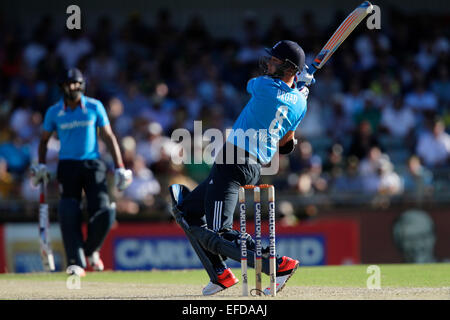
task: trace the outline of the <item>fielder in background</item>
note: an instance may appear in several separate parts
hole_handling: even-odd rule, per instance
[[[60,83],[63,94],[63,98],[48,109],[45,115],[38,153],[39,163],[31,168],[33,184],[37,185],[44,179],[48,179],[49,175],[46,165],[47,144],[52,134],[56,131],[60,141],[59,161],[57,171],[57,178],[60,185],[60,199],[58,209],[58,216],[68,265],[67,273],[85,276],[86,256],[90,266],[96,271],[101,271],[105,268],[99,254],[99,250],[115,219],[115,207],[111,204],[107,188],[106,174],[107,170],[106,164],[101,160],[98,148],[98,131],[106,144],[113,157],[115,165],[115,186],[120,190],[127,188],[132,181],[132,171],[124,168],[120,150],[117,140],[112,130],[103,104],[97,100],[84,95],[85,81],[80,70],[74,68],[67,71]],[[84,241],[82,231],[82,213],[81,208],[82,190],[85,194],[87,199],[87,209],[89,218],[87,236]]]
[[[298,88],[296,82],[300,81],[307,86],[313,81],[313,76],[308,73],[305,67],[305,56],[301,47],[296,42],[284,40],[277,43],[268,52],[270,57],[262,63],[264,75],[248,80],[247,91],[252,97],[237,119],[226,142],[216,158],[209,177],[192,191],[181,185],[173,185],[169,188],[173,202],[173,214],[178,224],[182,227],[209,276],[211,280],[203,290],[203,295],[211,295],[235,285],[238,281],[226,264],[227,257],[240,262],[240,232],[233,229],[233,217],[238,199],[238,194],[240,186],[257,184],[260,177],[262,165],[270,163],[276,151],[286,155],[294,150],[296,143],[294,135],[296,129],[306,113],[307,97],[309,92],[306,86]],[[280,291],[298,267],[300,261],[285,256],[277,257],[276,284],[276,292]],[[255,243],[251,236],[246,234],[247,260],[250,267],[254,267]],[[262,271],[269,276],[269,249],[264,247],[262,258]],[[269,294],[271,288],[266,288],[263,293]],[[249,143],[247,138],[256,140]]]

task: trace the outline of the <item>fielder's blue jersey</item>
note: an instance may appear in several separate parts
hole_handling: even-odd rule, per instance
[[[263,163],[269,163],[277,150],[278,141],[289,131],[295,131],[297,127],[305,115],[307,108],[306,96],[296,88],[290,88],[284,81],[266,76],[261,76],[250,80],[247,85],[247,90],[252,96],[234,124],[232,130],[227,139],[227,141],[232,143],[241,148],[246,150],[252,155],[256,157]]]
[[[73,110],[69,107],[65,105],[63,99],[48,109],[45,116],[43,126],[44,130],[51,132],[56,131],[60,140],[59,160],[79,160],[98,159],[100,156],[98,149],[97,132],[97,127],[102,127],[110,123],[103,105],[100,101],[82,95],[81,100],[81,104]]]

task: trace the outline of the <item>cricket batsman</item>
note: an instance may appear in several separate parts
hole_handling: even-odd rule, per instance
[[[284,40],[275,44],[272,49],[267,49],[270,57],[261,63],[263,75],[248,81],[247,90],[251,98],[235,122],[226,142],[217,156],[208,178],[190,192],[185,186],[176,184],[169,187],[173,203],[173,214],[177,222],[181,226],[210,277],[210,281],[203,290],[203,295],[213,295],[236,284],[238,281],[224,261],[229,258],[240,262],[240,231],[232,229],[233,216],[238,199],[239,186],[258,184],[262,166],[270,163],[277,149],[282,154],[288,154],[294,150],[296,143],[294,132],[305,115],[307,107],[308,86],[313,80],[313,76],[307,72],[305,65],[305,55],[303,49],[293,41]],[[298,268],[299,261],[285,256],[277,256],[276,291],[282,290],[288,280]],[[248,262],[250,267],[254,267],[255,242],[247,233]],[[263,248],[262,271],[269,276],[269,267],[268,248]],[[303,86],[298,89],[297,81],[302,82]],[[269,295],[270,289],[265,288],[264,293]]]
[[[98,147],[98,132],[105,142],[112,155],[115,166],[115,186],[120,190],[127,188],[132,181],[132,170],[125,169],[117,140],[112,130],[103,104],[99,101],[84,95],[85,85],[85,80],[80,70],[73,68],[67,71],[60,82],[63,98],[48,109],[45,115],[38,153],[39,164],[35,165],[31,168],[33,185],[37,185],[44,179],[48,179],[49,175],[46,165],[47,144],[53,132],[57,132],[60,142],[59,160],[57,171],[57,177],[60,187],[60,199],[58,209],[58,216],[68,265],[66,273],[81,276],[85,276],[86,256],[90,266],[96,271],[102,271],[104,266],[99,254],[99,250],[115,219],[115,206],[111,204],[108,193],[106,177],[107,169],[106,165],[100,158]],[[87,224],[87,238],[83,240],[81,202],[83,190],[86,196],[89,220]]]

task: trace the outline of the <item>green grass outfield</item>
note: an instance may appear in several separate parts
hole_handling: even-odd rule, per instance
[[[391,264],[379,265],[381,274],[381,287],[387,287],[403,288],[424,287],[435,288],[450,287],[450,263],[439,263],[437,264]],[[289,281],[289,286],[349,287],[365,288],[368,277],[367,269],[368,265],[354,265],[350,266],[300,267],[295,274]],[[204,285],[209,281],[205,271],[200,270],[163,271],[154,270],[152,271],[121,272],[115,271],[107,271],[100,273],[89,272],[83,281],[98,282],[157,284],[187,284]],[[67,277],[66,273],[59,272],[57,273],[0,274],[0,282],[5,280],[64,281]],[[254,270],[249,269],[249,285],[254,284]],[[241,274],[240,269],[233,269],[234,274],[239,278]],[[268,281],[268,277],[263,276],[263,281]]]

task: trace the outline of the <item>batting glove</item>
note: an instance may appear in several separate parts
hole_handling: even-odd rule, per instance
[[[309,93],[309,89],[306,85],[304,86],[299,90],[301,94],[303,94],[307,100]]]
[[[117,168],[115,171],[115,175],[114,177],[115,181],[115,185],[119,191],[122,191],[126,189],[132,182],[133,178],[132,171],[128,169],[122,168]]]
[[[315,80],[313,74],[308,73],[308,70],[309,68],[306,64],[303,69],[299,75],[297,81],[302,83],[304,85],[308,86],[315,83]]]
[[[45,184],[47,184],[49,180],[50,176],[50,174],[45,164],[35,164],[30,167],[30,169],[31,181],[34,186],[38,186],[42,181]]]

